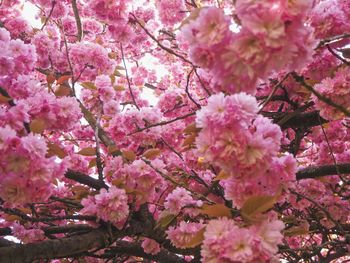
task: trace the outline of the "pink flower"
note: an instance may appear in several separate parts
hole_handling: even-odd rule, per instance
[[[73,62],[74,75],[77,76],[81,75],[79,80],[84,81],[90,81],[95,79],[98,75],[103,74],[112,74],[114,62],[108,57],[108,53],[106,49],[99,45],[94,43],[85,43],[79,42],[71,45],[69,53]]]
[[[11,206],[39,201],[46,201],[49,197],[53,188],[53,181],[57,179],[61,179],[66,169],[65,162],[57,163],[54,158],[46,158],[47,146],[43,137],[31,134],[21,137],[17,137],[14,131],[8,127],[0,128],[0,197],[7,202]]]
[[[164,203],[164,207],[171,213],[175,215],[179,213],[183,207],[190,205],[201,205],[201,201],[195,201],[192,197],[190,193],[188,191],[181,187],[176,187],[166,198],[166,202]]]
[[[82,200],[82,204],[84,205],[84,209],[80,212],[84,214],[89,214],[94,213],[101,219],[107,222],[108,221],[115,225],[118,229],[122,228],[129,214],[129,207],[127,203],[127,197],[126,193],[124,189],[120,189],[112,185],[108,190],[104,189],[101,189],[99,194],[98,194],[93,197],[89,197]]]
[[[337,0],[329,0],[325,1],[320,1],[312,10],[310,16],[311,24],[315,29],[316,37],[320,39],[342,34],[347,32],[349,25],[349,21],[342,7],[339,3],[341,2]]]
[[[184,221],[181,221],[177,227],[171,227],[166,231],[167,237],[171,242],[173,245],[179,248],[185,248],[194,247],[190,243],[194,236],[204,227],[202,223],[194,223],[192,222],[188,223]]]
[[[203,244],[201,250],[201,254],[203,262],[249,262],[253,257],[253,239],[254,235],[250,230],[241,228],[243,229],[238,228],[233,220],[225,218],[221,218],[216,220],[211,220],[206,227]]]
[[[95,84],[98,90],[100,97],[103,102],[107,102],[113,100],[113,99],[115,95],[115,91],[112,85],[110,77],[107,75],[101,75],[97,77],[95,81]]]
[[[330,99],[335,103],[342,106],[347,109],[350,109],[349,90],[350,81],[349,74],[350,70],[347,68],[340,68],[335,74],[334,78],[326,78],[320,83],[315,85],[315,89],[324,96]],[[313,99],[315,103],[315,107],[320,110],[320,115],[324,118],[330,120],[336,120],[345,117],[343,113],[332,106],[330,106],[317,98],[315,95],[312,95],[312,99]]]
[[[161,249],[160,250],[160,245],[155,241],[153,239],[145,238],[142,243],[141,245],[144,250],[144,252],[148,254],[155,255],[159,253]]]
[[[229,32],[229,19],[224,13],[222,9],[214,7],[202,8],[196,20],[191,22],[183,27],[181,34],[178,38],[185,39],[191,43],[189,44],[199,44],[205,46],[211,46],[220,43],[225,37]]]
[[[26,227],[20,224],[16,223],[15,222],[12,226],[12,234],[24,243],[24,244],[31,243],[43,240],[45,239],[44,231],[40,229],[30,228],[27,229]]]
[[[254,165],[259,165],[263,162],[267,161],[278,152],[281,138],[281,132],[279,127],[266,118],[257,115],[257,103],[254,98],[244,93],[241,93],[226,97],[221,93],[209,97],[208,101],[208,105],[197,112],[196,122],[198,127],[202,129],[196,139],[196,143],[199,150],[208,161],[211,161],[220,166],[227,171],[232,170],[236,171],[241,168],[247,168]],[[239,134],[233,131],[240,130]]]
[[[181,21],[185,16],[185,12],[186,8],[183,0],[157,0],[156,3],[157,8],[160,19],[163,24],[167,26],[172,26],[177,23]]]
[[[285,227],[283,222],[279,220],[265,220],[258,228],[257,233],[259,237],[259,246],[263,252],[271,256],[276,253],[277,253],[278,249],[277,245],[281,243],[283,238],[283,236],[281,232],[284,228]]]

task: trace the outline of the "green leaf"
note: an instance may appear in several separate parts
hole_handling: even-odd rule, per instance
[[[264,218],[261,214],[261,213],[265,212],[273,207],[277,200],[278,196],[261,195],[257,195],[251,197],[246,201],[241,209],[241,214],[244,219],[249,222],[258,222],[265,219]]]
[[[187,248],[191,248],[195,247],[199,245],[203,242],[204,238],[205,228],[204,226],[203,228],[199,230],[185,246]]]
[[[96,149],[93,147],[86,147],[88,148],[84,148],[79,151],[78,154],[85,156],[95,156],[96,154]]]
[[[214,204],[212,205],[204,204],[201,209],[201,213],[204,214],[205,214],[211,217],[226,217],[230,218],[232,216],[230,208],[229,208],[222,204]]]
[[[164,217],[160,218],[156,226],[155,225],[155,229],[160,229],[158,228],[165,229],[176,219],[176,215],[170,214],[166,215]]]

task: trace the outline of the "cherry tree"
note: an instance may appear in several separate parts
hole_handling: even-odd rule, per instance
[[[350,184],[350,47],[350,2],[346,0],[122,0],[29,0],[25,3],[33,6],[42,24],[36,29],[22,16],[23,0],[1,0],[0,9],[0,262],[297,262],[345,262],[349,260],[350,238],[349,210]]]

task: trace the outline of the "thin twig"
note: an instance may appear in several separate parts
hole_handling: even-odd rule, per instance
[[[326,47],[330,53],[345,64],[349,66],[350,66],[350,62],[345,59],[336,53],[329,45],[328,43],[326,46]]]
[[[189,98],[197,107],[199,110],[201,107],[201,105],[196,102],[189,92],[189,84],[192,72],[194,71],[194,68],[192,68],[192,69],[187,76],[185,91]]]
[[[97,116],[96,120],[95,133],[96,151],[96,165],[98,173],[98,178],[101,183],[103,183],[103,168],[101,159],[100,148],[98,133],[99,127],[100,127],[99,123],[100,119],[100,116]]]
[[[291,74],[295,80],[311,92],[320,100],[331,106],[332,106],[337,109],[343,113],[347,116],[350,117],[350,113],[347,109],[342,106],[338,104],[337,104],[330,99],[324,96],[317,91],[313,89],[313,87],[307,84],[305,81],[303,76],[299,76],[297,73],[293,72]]]
[[[7,214],[14,215],[18,216],[24,220],[32,222],[47,222],[63,220],[79,220],[96,221],[97,218],[95,216],[81,215],[73,215],[59,216],[45,217],[41,217],[37,218],[29,216],[21,211],[17,209],[6,208],[4,207],[0,207],[0,211],[1,211]]]
[[[132,90],[130,81],[127,68],[125,60],[123,48],[122,44],[120,44],[121,51],[123,64],[125,69],[125,72],[127,81],[130,94],[132,98],[134,104],[137,109],[140,110],[140,109],[136,102],[135,97]]]
[[[173,152],[183,161],[184,161],[184,160],[181,154],[174,149],[175,148],[170,145],[161,137],[162,142]]]
[[[47,16],[43,25],[41,28],[41,30],[43,30],[48,22],[53,12],[54,8],[56,4],[56,2],[57,1],[53,0],[52,3],[51,9],[48,16]]]
[[[148,160],[144,158],[141,158],[144,162],[160,175],[165,179],[171,182],[172,183],[177,186],[182,187],[188,191],[193,194],[193,195],[205,200],[206,201],[211,204],[214,204],[214,202],[209,199],[205,196],[199,193],[193,191],[186,186],[182,184],[177,182],[172,178],[169,176],[165,174],[157,168],[153,166],[151,162]]]
[[[285,75],[282,80],[277,83],[272,89],[271,93],[269,95],[265,100],[265,101],[261,103],[261,107],[258,113],[262,113],[261,112],[268,102],[270,102],[270,101],[274,95],[277,90],[280,86],[288,77],[290,73],[289,73]]]
[[[338,226],[339,230],[343,233],[345,233],[345,231],[339,222],[336,221],[332,216],[328,210],[327,210],[322,206],[312,199],[302,194],[297,192],[292,189],[289,188],[289,191],[295,195],[299,196],[307,200],[312,203],[317,207],[324,212],[327,217],[337,226]]]
[[[337,174],[342,181],[345,182],[345,181],[342,177],[336,160],[333,150],[328,139],[328,137],[322,124],[321,125],[321,121],[319,118],[320,124],[320,125],[322,132],[324,136],[329,150],[334,164],[336,169]]]
[[[167,47],[166,47],[160,43],[160,41],[153,36],[143,25],[137,18],[134,14],[131,14],[133,17],[136,23],[144,30],[147,35],[157,43],[159,47],[171,54],[175,56],[192,65],[193,65],[192,62],[187,59],[183,56],[179,54],[178,54],[171,49]]]
[[[177,121],[183,119],[187,118],[196,114],[196,112],[191,112],[191,113],[175,118],[167,121],[163,121],[158,123],[152,124],[149,125],[143,128],[139,128],[139,129],[133,132],[128,134],[127,136],[128,136],[141,132],[145,130],[147,130],[153,127],[166,125]]]
[[[211,96],[211,92],[206,88],[203,82],[198,73],[196,68],[194,67],[193,66],[195,74],[197,77],[201,85],[201,86],[206,92],[208,96]]]
[[[345,38],[349,38],[350,37],[350,33],[345,33],[341,35],[340,35],[325,39],[319,42],[319,43],[315,49],[316,50],[322,47],[327,44],[331,44],[331,43]]]
[[[62,32],[63,40],[65,48],[67,59],[70,71],[71,71],[72,78],[72,89],[74,97],[76,97],[75,88],[75,80],[73,68],[70,58],[69,54],[69,50],[67,41],[63,27],[64,26],[60,27]]]

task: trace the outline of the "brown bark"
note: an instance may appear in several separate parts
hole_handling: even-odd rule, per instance
[[[340,163],[336,165],[311,166],[300,170],[296,173],[296,176],[297,180],[305,179],[310,178],[316,178],[329,175],[336,175],[337,173],[337,167],[340,174],[349,174],[350,172],[350,163]]]
[[[79,235],[60,239],[48,240],[36,243],[24,244],[18,245],[14,247],[4,247],[0,248],[0,263],[22,263],[31,262],[38,259],[48,259],[68,257],[74,255],[88,251],[94,248],[105,247],[108,243],[108,232],[103,230],[99,229],[98,230],[94,230],[86,234]]]

